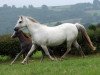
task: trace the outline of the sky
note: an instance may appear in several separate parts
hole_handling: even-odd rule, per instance
[[[41,5],[54,6],[68,5],[70,5],[78,3],[84,3],[88,2],[93,3],[93,0],[0,0],[0,6],[5,5],[3,4],[7,4],[9,6],[15,5],[17,7],[22,7],[23,5],[28,6],[29,5],[33,5],[35,7],[40,7]]]

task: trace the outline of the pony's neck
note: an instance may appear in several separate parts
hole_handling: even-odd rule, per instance
[[[30,31],[34,32],[38,30],[44,26],[42,25],[41,24],[37,22],[33,22],[29,20],[28,20],[27,24],[28,22],[27,27],[30,32],[32,32]]]

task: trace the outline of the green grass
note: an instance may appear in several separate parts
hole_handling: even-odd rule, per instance
[[[61,60],[56,61],[52,61],[47,58],[46,57],[42,63],[39,60],[40,56],[36,57],[33,58],[35,58],[34,60],[30,60],[29,63],[30,64],[24,65],[20,64],[21,61],[14,62],[16,63],[12,65],[13,66],[9,65],[11,61],[12,60],[8,61],[2,63],[1,61],[0,66],[0,75],[100,75],[100,54],[97,54],[95,55],[86,56],[85,58],[78,57],[68,56],[68,58],[64,60],[60,61]]]

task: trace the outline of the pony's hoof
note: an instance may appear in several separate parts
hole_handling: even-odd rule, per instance
[[[26,63],[22,62],[20,63],[24,65]]]
[[[11,66],[13,63],[10,63]]]
[[[10,65],[13,65],[14,63],[15,62],[11,62]]]
[[[22,65],[27,64],[28,64],[28,62],[21,62],[21,64],[24,64]]]
[[[55,60],[52,56],[51,60],[54,61]]]

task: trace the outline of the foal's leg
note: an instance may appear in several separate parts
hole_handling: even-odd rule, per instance
[[[48,55],[51,60],[55,60],[54,59],[50,54],[47,47],[43,45],[41,45],[42,48],[46,54],[47,55]]]
[[[11,63],[11,66],[15,61],[23,52],[23,50],[21,50],[19,54],[18,52],[18,54],[15,58]]]
[[[35,49],[35,45],[33,44],[30,50],[25,58],[22,62],[23,65],[26,61],[28,61],[28,58],[30,55]]]
[[[70,52],[71,48],[72,42],[67,42],[67,50],[63,55],[61,58],[62,59],[63,58]]]
[[[85,55],[81,47],[76,40],[74,43],[73,43],[75,47],[79,50],[80,50],[81,56],[84,57]]]
[[[27,53],[23,53],[23,60],[25,58],[26,54]]]

